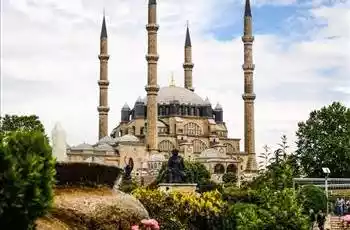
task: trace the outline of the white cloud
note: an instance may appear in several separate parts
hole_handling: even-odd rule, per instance
[[[97,137],[98,114],[97,116],[99,64],[97,57],[99,50],[99,38],[102,10],[105,5],[107,15],[110,59],[109,64],[109,78],[111,82],[109,93],[109,103],[111,110],[109,118],[110,130],[119,122],[121,106],[127,101],[131,106],[139,95],[145,96],[144,87],[146,83],[146,41],[147,0],[87,1],[8,0],[3,2],[2,72],[2,113],[34,113],[40,116],[49,133],[55,122],[60,121],[67,130],[69,143],[95,142]],[[327,7],[318,5],[308,12],[313,20],[307,23],[307,28],[313,28],[308,41],[298,41],[275,34],[257,35],[254,46],[256,105],[256,140],[257,152],[262,152],[263,144],[274,145],[284,133],[293,140],[298,121],[307,119],[309,112],[335,100],[342,100],[350,106],[349,94],[346,102],[345,92],[349,92],[350,57],[348,53],[350,23],[340,23],[349,20],[349,4],[346,2]],[[218,100],[224,107],[224,115],[232,137],[243,137],[243,103],[241,96],[243,89],[243,74],[241,67],[243,60],[243,46],[239,36],[229,41],[218,41],[204,31],[221,23],[227,23],[220,16],[234,0],[206,0],[204,5],[202,0],[178,0],[159,2],[159,69],[158,80],[160,85],[168,85],[171,70],[175,72],[177,85],[183,85],[183,71],[182,67],[185,26],[186,20],[190,20],[194,64],[194,85],[198,94],[203,97],[208,96],[214,105]],[[233,20],[241,20],[241,5],[232,10],[237,13]],[[327,23],[326,27],[314,27],[320,20]],[[338,69],[330,74],[323,76],[322,71]]]

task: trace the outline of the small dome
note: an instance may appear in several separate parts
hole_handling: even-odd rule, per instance
[[[210,148],[208,149],[207,149],[203,151],[202,152],[199,157],[200,158],[217,158],[221,156],[221,155],[216,149]]]
[[[160,88],[159,93],[158,91],[157,102],[159,104],[169,104],[173,102],[173,101],[177,101],[181,104],[182,104],[205,105],[205,101],[198,95],[190,90],[187,89],[182,87],[170,86],[172,87],[164,87]],[[146,104],[147,102],[147,96],[144,100]]]
[[[130,108],[128,104],[126,102],[122,108],[122,110],[130,110]]]
[[[208,97],[206,97],[205,101],[205,105],[211,105],[211,104]]]
[[[217,106],[216,104],[215,110],[222,110],[223,109],[221,105],[222,104],[217,103]]]
[[[164,155],[162,154],[152,154],[149,159],[149,161],[165,161],[166,160]]]
[[[127,134],[123,136],[118,139],[118,142],[139,142],[139,140],[136,136],[129,134]]]
[[[114,151],[114,148],[111,146],[105,143],[97,145],[94,149],[96,150],[105,151]]]
[[[97,145],[105,144],[112,145],[116,144],[116,140],[113,138],[109,136],[106,136],[102,138],[98,141]]]
[[[144,102],[144,100],[139,96],[137,99],[135,104],[143,104]]]
[[[93,146],[89,144],[85,143],[81,144],[80,144],[71,148],[71,149],[78,150],[93,150]]]

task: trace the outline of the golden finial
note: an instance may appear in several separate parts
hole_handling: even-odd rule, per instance
[[[169,86],[171,87],[175,87],[174,73],[175,72],[171,72],[171,78]]]

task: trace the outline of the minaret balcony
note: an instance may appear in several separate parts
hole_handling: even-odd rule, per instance
[[[191,70],[194,66],[194,64],[192,63],[184,63],[183,66],[184,69],[187,70]]]
[[[245,43],[253,43],[254,39],[254,36],[247,35],[243,35],[245,36],[242,36],[242,41]]]
[[[152,95],[152,93],[156,93],[158,92],[160,88],[159,85],[149,85],[145,86],[145,89],[148,94]]]
[[[146,60],[150,63],[157,63],[157,62],[159,59],[159,55],[157,54],[147,54],[146,56]]]
[[[146,30],[150,32],[154,31],[152,32],[154,32],[158,31],[159,27],[159,25],[154,23],[150,23],[152,24],[147,24],[146,26]]]
[[[108,111],[109,113],[110,108],[107,106],[98,106],[97,109],[100,115],[107,115]]]
[[[104,61],[110,60],[109,59],[110,56],[107,54],[101,54],[99,55],[98,56],[99,60]]]
[[[255,68],[255,64],[247,63],[246,63],[242,65],[242,69],[245,71],[253,71]]]
[[[242,99],[244,100],[251,101],[255,100],[256,96],[256,94],[252,93],[245,93],[243,94],[242,95]]]
[[[98,84],[100,87],[101,88],[107,88],[109,85],[109,81],[107,80],[100,80],[99,79]]]

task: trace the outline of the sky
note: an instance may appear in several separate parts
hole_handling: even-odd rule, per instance
[[[147,34],[145,28],[147,21],[147,0],[1,0],[1,114],[37,114],[50,135],[55,122],[60,122],[67,132],[68,145],[76,145],[83,142],[96,143],[98,134],[98,90],[99,66],[98,53],[103,11],[105,8],[109,47],[109,84],[109,132],[120,122],[120,109],[126,101],[131,107],[139,96],[145,96],[146,74],[147,69],[145,57],[147,46]],[[275,149],[283,133],[288,137],[289,145],[293,147],[298,122],[306,120],[311,111],[337,100],[350,107],[350,0],[251,0],[255,41],[253,46],[255,69],[254,73],[255,107],[256,153],[261,153],[265,144]],[[243,62],[243,45],[241,39],[243,23],[243,10],[244,4],[242,0],[158,0],[158,7],[158,52],[160,56],[158,64],[158,82],[160,86],[168,86],[173,71],[176,85],[183,86],[184,73],[182,68],[186,25],[188,19],[191,33],[194,66],[193,81],[195,92],[203,98],[208,97],[214,107],[218,101],[224,108],[224,119],[229,130],[229,137],[241,138],[241,150],[243,150],[243,72],[241,66]]]

